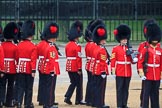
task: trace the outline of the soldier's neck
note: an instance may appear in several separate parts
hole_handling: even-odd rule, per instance
[[[48,42],[56,43],[54,42],[56,42],[56,38],[52,38],[47,40],[49,41]]]

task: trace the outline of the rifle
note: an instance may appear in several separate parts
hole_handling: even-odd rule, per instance
[[[54,42],[53,44],[56,48],[57,52],[58,50],[58,55],[63,56],[63,55],[60,51],[59,53],[59,48],[58,47]]]
[[[146,53],[145,53],[143,66],[144,75],[146,75],[147,71],[147,64],[149,55],[148,50],[148,46],[146,44],[148,43],[145,43]]]
[[[132,47],[129,42],[128,40],[127,44],[128,50],[126,51],[126,55],[130,55],[134,63],[136,63],[138,60],[137,56],[139,52],[135,50],[134,51]]]
[[[106,51],[108,57],[108,61],[107,64],[109,65],[111,61],[110,60],[110,55],[105,47],[106,46],[103,46]]]

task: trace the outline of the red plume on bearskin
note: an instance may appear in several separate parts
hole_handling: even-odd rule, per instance
[[[56,38],[58,37],[59,33],[59,27],[57,23],[55,22],[48,22],[45,26],[42,34],[43,34],[45,39]]]
[[[56,26],[52,26],[51,25],[50,30],[52,34],[57,32],[57,27]]]
[[[18,29],[16,27],[14,31],[15,34],[18,33]]]
[[[147,28],[145,26],[144,30],[144,34],[148,33],[147,32]]]
[[[102,36],[101,37],[105,35],[105,29],[101,28],[98,28],[97,30],[98,36]]]
[[[97,25],[93,31],[92,36],[93,34],[93,41],[98,44],[100,44],[98,43],[102,40],[107,39],[107,32],[106,28],[104,24],[101,24]]]
[[[118,30],[116,29],[113,31],[115,37],[118,33]]]

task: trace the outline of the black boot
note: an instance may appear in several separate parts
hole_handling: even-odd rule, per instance
[[[64,102],[70,105],[72,105],[72,102],[70,101],[71,100],[66,97],[64,100]]]

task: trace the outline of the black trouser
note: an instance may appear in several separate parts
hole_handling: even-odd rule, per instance
[[[43,95],[42,94],[43,98],[43,101],[44,107],[50,107],[54,104],[55,98],[55,91],[56,83],[57,75],[51,76],[50,74],[48,75],[43,74],[42,76],[44,80],[43,80],[42,84],[44,84]]]
[[[24,96],[24,105],[26,106],[30,106],[32,103],[33,87],[34,77],[33,78],[31,74],[25,74],[19,73],[17,76],[17,85],[18,83],[17,88],[18,92],[17,90],[18,93],[17,94],[18,97],[17,100],[19,104],[22,104],[23,98]]]
[[[6,93],[6,100],[5,104],[10,106],[11,105],[13,104],[14,94],[14,90],[15,80],[15,76],[17,75],[13,74],[5,74],[5,84],[6,86],[4,87],[7,87],[6,91],[5,95]]]
[[[95,94],[96,86],[96,82],[95,75],[92,75],[92,86],[91,90],[92,98],[91,97],[92,106],[96,105],[95,104]]]
[[[142,107],[143,102],[143,98],[144,86],[144,80],[142,80],[141,90],[140,97],[140,106]]]
[[[149,108],[149,98],[150,96],[151,104],[151,108],[160,108],[159,105],[159,94],[160,80],[156,81],[149,80],[145,80],[144,82],[144,86],[143,99],[143,103],[142,108]]]
[[[92,103],[92,85],[93,87],[92,82],[92,73],[88,71],[87,72],[87,76],[88,78],[86,90],[85,101],[88,103]]]
[[[44,79],[43,78],[42,72],[41,74],[39,71],[39,80],[38,89],[38,93],[37,100],[38,102],[43,104],[43,97],[44,99],[43,94],[44,94],[43,91],[43,84],[42,84]]]
[[[95,75],[95,79],[96,83],[95,84],[96,86],[94,92],[94,105],[95,107],[99,107],[99,108],[105,105],[105,97],[106,83],[107,77],[103,78],[103,77],[100,76],[102,75]]]
[[[5,96],[6,88],[5,81],[6,83],[5,77],[5,76],[1,78],[0,76],[0,103],[5,103]]]
[[[69,77],[70,79],[70,83],[71,83],[68,88],[67,93],[66,91],[65,97],[70,100],[75,89],[76,86],[76,97],[75,102],[80,102],[83,98],[83,75],[82,74],[80,75],[76,72],[68,72]]]
[[[127,105],[128,98],[129,92],[129,86],[131,78],[132,77],[122,77],[116,76],[116,87],[117,91],[116,89],[117,93],[117,107],[126,107]]]

